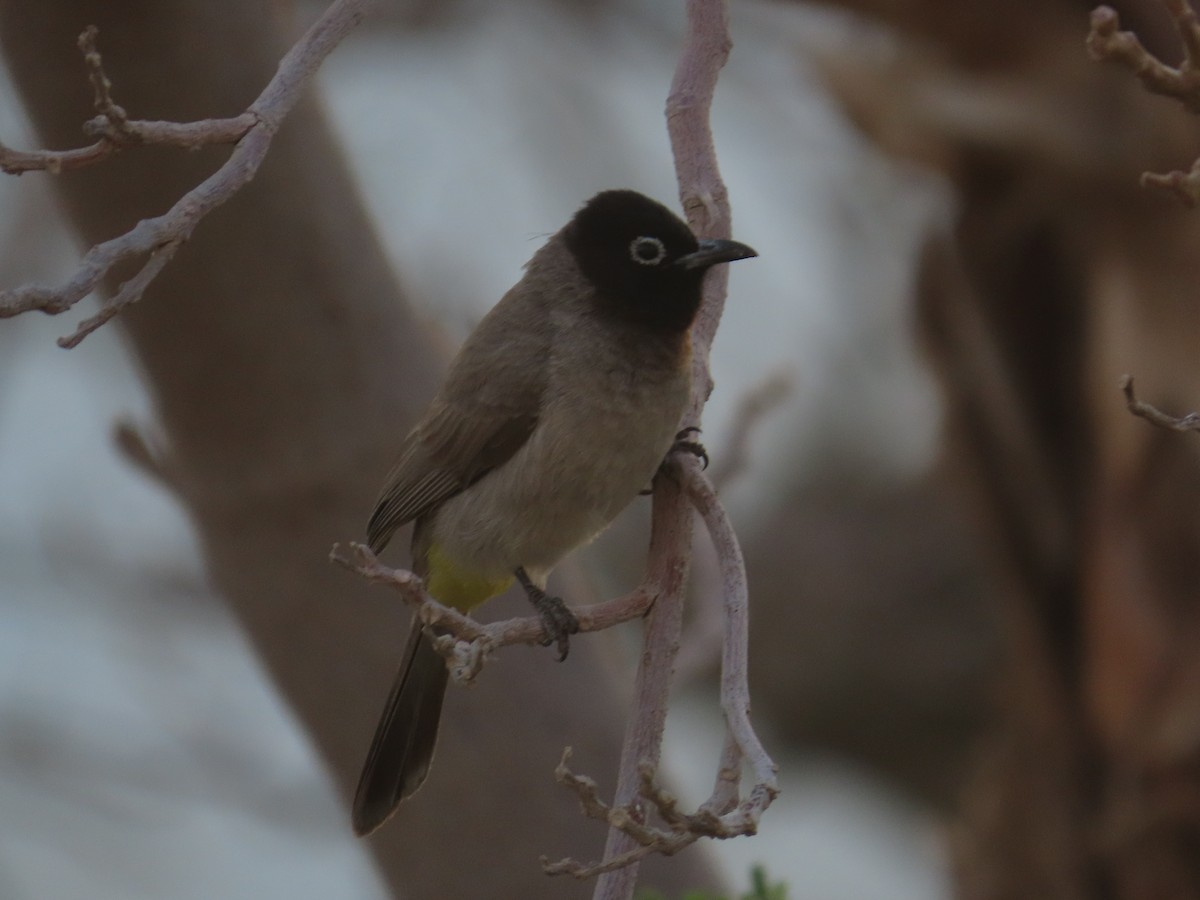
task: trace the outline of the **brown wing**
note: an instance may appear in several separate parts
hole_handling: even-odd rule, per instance
[[[397,528],[435,508],[511,458],[535,430],[549,363],[550,325],[543,296],[523,280],[499,302],[470,336],[452,364],[445,383],[427,413],[406,439],[399,461],[389,474],[368,528],[368,542],[374,552],[381,551]]]
[[[481,422],[477,412],[468,428],[462,427],[461,418],[467,413],[451,408],[429,418],[410,435],[401,459],[389,475],[384,489],[368,525],[368,543],[374,552],[380,552],[398,528],[438,506],[508,460],[525,442],[536,426],[536,414],[519,414]]]

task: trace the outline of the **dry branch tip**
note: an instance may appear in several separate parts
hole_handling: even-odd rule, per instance
[[[120,262],[148,254],[150,258],[138,274],[121,286],[113,301],[58,344],[71,348],[118,313],[122,307],[139,299],[179,246],[210,211],[233,196],[254,177],[281,122],[297,102],[322,61],[369,12],[373,0],[335,0],[284,57],[271,80],[247,110],[237,117],[184,123],[130,120],[124,108],[116,104],[97,44],[98,29],[90,25],[78,38],[98,115],[85,125],[85,131],[99,139],[88,147],[62,151],[17,151],[0,144],[0,170],[10,175],[39,170],[56,174],[98,163],[128,145],[154,144],[194,149],[209,144],[235,144],[232,154],[213,174],[182,196],[165,214],[139,223],[130,231],[90,248],[72,279],[57,287],[27,286],[0,291],[0,319],[36,310],[50,315],[64,312],[97,289]]]
[[[1134,33],[1120,30],[1118,14],[1111,7],[1101,6],[1092,11],[1086,45],[1093,60],[1114,62],[1124,66],[1138,78],[1149,92],[1173,98],[1192,113],[1200,114],[1200,25],[1194,12],[1185,0],[1165,0],[1184,49],[1184,59],[1178,67],[1169,66],[1149,52]],[[1173,171],[1165,174],[1144,173],[1139,181],[1143,187],[1154,187],[1171,191],[1189,208],[1200,204],[1200,160],[1196,160],[1188,173]]]
[[[1171,416],[1162,412],[1155,407],[1138,399],[1135,393],[1133,377],[1127,374],[1121,377],[1120,386],[1125,396],[1127,408],[1133,415],[1146,420],[1158,427],[1181,432],[1200,432],[1200,414],[1192,412],[1180,417]]]

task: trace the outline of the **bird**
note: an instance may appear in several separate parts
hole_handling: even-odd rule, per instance
[[[698,240],[686,223],[665,206],[633,190],[607,190],[594,196],[528,260],[522,277],[481,320],[452,361],[442,385],[404,441],[367,526],[367,544],[380,554],[398,528],[413,521],[412,566],[433,599],[466,613],[519,582],[542,619],[548,638],[564,659],[578,622],[563,601],[545,591],[549,571],[570,551],[594,538],[647,486],[676,442],[695,448],[679,428],[690,395],[691,326],[700,307],[703,275],[713,266],[758,255],[750,246],[731,240]],[[445,662],[415,616],[405,653],[371,743],[352,805],[352,825],[359,836],[374,832],[425,782],[433,756],[448,673]]]

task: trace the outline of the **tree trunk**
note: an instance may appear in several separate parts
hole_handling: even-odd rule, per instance
[[[857,122],[888,150],[941,168],[956,191],[953,221],[927,241],[916,294],[927,345],[945,388],[952,438],[948,445],[991,532],[985,547],[1003,597],[1005,657],[998,716],[961,807],[955,842],[961,896],[972,898],[1093,898],[1179,900],[1200,896],[1200,676],[1194,562],[1200,541],[1200,447],[1191,436],[1158,431],[1127,413],[1117,383],[1123,371],[1138,375],[1146,400],[1181,413],[1200,404],[1195,253],[1200,227],[1169,198],[1138,190],[1141,169],[1187,166],[1200,143],[1196,120],[1142,91],[1130,73],[1093,64],[1085,55],[1086,6],[1064,1],[999,5],[993,0],[954,4],[917,0],[899,4],[849,0],[841,4],[880,15],[900,32],[922,38],[872,73],[862,58],[830,60],[831,81]],[[1175,58],[1165,5],[1134,0],[1117,6],[1157,26],[1144,34],[1151,47]]]

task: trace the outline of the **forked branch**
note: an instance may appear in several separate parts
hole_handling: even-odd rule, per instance
[[[1123,65],[1136,75],[1148,91],[1175,99],[1191,112],[1200,114],[1200,23],[1187,0],[1162,0],[1173,19],[1183,47],[1184,59],[1177,68],[1167,65],[1149,52],[1134,33],[1119,30],[1119,17],[1112,8],[1106,6],[1096,7],[1091,16],[1091,27],[1087,39],[1087,47],[1093,58],[1099,61],[1111,61]],[[1162,188],[1172,192],[1190,208],[1200,203],[1200,159],[1196,160],[1188,172],[1142,173],[1141,185]]]
[[[557,779],[576,793],[585,814],[608,824],[626,845],[612,853],[612,840],[602,862],[582,863],[569,858],[554,862],[542,859],[547,874],[569,874],[579,878],[621,873],[651,853],[672,854],[703,837],[724,838],[754,834],[762,814],[778,793],[775,765],[767,755],[749,722],[748,659],[748,588],[742,555],[732,528],[713,487],[693,456],[683,453],[671,460],[658,480],[699,514],[711,537],[721,573],[725,618],[720,697],[728,732],[711,796],[693,814],[679,811],[676,800],[657,783],[657,744],[654,760],[642,759],[634,765],[635,792],[632,798],[603,803],[595,780],[568,770],[569,749],[556,771]],[[470,682],[497,649],[511,644],[540,644],[548,637],[538,616],[520,617],[484,625],[433,599],[415,574],[383,565],[364,545],[352,543],[350,556],[334,546],[332,560],[372,581],[390,586],[417,611],[422,623],[442,633],[435,641],[456,680]],[[597,631],[645,616],[651,608],[658,614],[679,588],[679,559],[661,551],[670,544],[674,524],[656,510],[648,575],[629,595],[574,609],[582,632]],[[655,689],[670,680],[670,666],[650,643],[643,649],[643,668],[651,672],[640,680]],[[667,709],[642,705],[637,707],[631,727],[639,733],[639,746],[643,731],[661,741],[661,725]],[[754,774],[754,782],[744,798],[740,796],[741,771],[746,764]],[[650,824],[648,812],[654,813],[663,825]]]
[[[74,332],[58,341],[60,346],[71,348],[130,304],[136,302],[208,213],[231,198],[254,177],[285,117],[299,100],[324,59],[371,10],[376,0],[336,0],[282,59],[275,75],[245,113],[233,118],[183,123],[132,120],[113,98],[112,87],[95,44],[96,29],[89,27],[80,37],[98,116],[86,123],[84,131],[98,140],[86,147],[67,151],[20,152],[0,145],[0,170],[16,174],[40,169],[54,173],[98,163],[120,150],[136,145],[155,144],[191,148],[213,144],[235,144],[226,162],[160,216],[142,220],[128,232],[90,248],[71,279],[57,286],[29,285],[0,291],[0,319],[34,311],[60,315],[97,290],[117,265],[130,260],[145,260],[137,273],[118,287],[100,313],[82,322]]]

